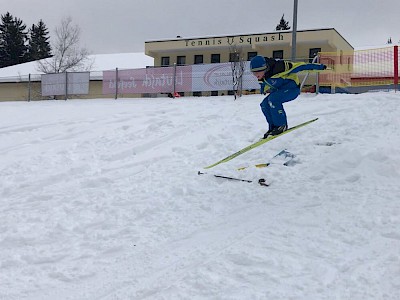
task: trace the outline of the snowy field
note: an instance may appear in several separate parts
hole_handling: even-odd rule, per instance
[[[285,104],[290,127],[318,116],[319,121],[278,138],[237,158],[208,170],[208,175],[200,175],[196,172],[260,138],[267,128],[259,107],[261,95],[245,96],[236,102],[230,97],[162,99],[85,100],[0,103],[0,299],[52,299],[213,299],[334,300],[400,299],[400,92],[354,95],[301,95],[298,100]],[[292,167],[275,162],[266,168],[254,168],[255,164],[267,162],[283,148],[297,156]],[[251,183],[216,178],[209,174],[220,174],[256,181]],[[263,177],[271,186],[266,187],[256,184]],[[241,172],[236,168],[250,166]]]

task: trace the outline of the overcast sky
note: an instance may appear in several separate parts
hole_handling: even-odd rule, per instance
[[[185,38],[208,36],[229,35],[273,32],[283,13],[290,26],[293,22],[293,0],[270,1],[266,0],[203,0],[197,1],[185,0],[27,0],[0,0],[0,14],[3,15],[7,12],[20,19],[29,27],[42,19],[50,31],[50,37],[54,36],[54,31],[62,18],[70,16],[73,22],[81,28],[82,45],[94,54],[129,52],[144,52],[144,42],[150,40],[171,39],[179,35]],[[298,0],[298,30],[325,28],[334,28],[354,47],[375,46],[385,44],[390,36],[394,44],[400,42],[400,0]]]

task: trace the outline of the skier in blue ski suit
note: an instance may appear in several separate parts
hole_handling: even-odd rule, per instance
[[[280,60],[276,60],[272,58],[264,58],[263,56],[257,55],[251,60],[250,65],[251,72],[256,76],[260,85],[260,92],[265,95],[267,92],[271,92],[260,104],[263,113],[269,125],[269,129],[263,136],[264,139],[271,135],[276,135],[280,134],[288,129],[286,113],[283,107],[283,103],[296,99],[300,93],[300,84],[299,79],[296,73],[303,71],[307,71],[312,70],[317,71],[326,69],[326,66],[322,64],[308,63],[301,62],[297,63]]]

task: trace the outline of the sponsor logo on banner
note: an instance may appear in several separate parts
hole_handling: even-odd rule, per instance
[[[103,71],[103,94],[114,94],[118,88],[118,93],[124,94],[135,93],[170,93],[174,91],[174,84],[175,86],[175,90],[179,92],[184,91],[190,91],[192,86],[191,79],[191,66],[180,66],[175,69],[171,67],[148,68],[144,69],[122,70],[118,70],[118,79],[116,78],[117,74],[117,71]]]
[[[203,91],[226,90],[233,90],[233,83],[232,68],[231,63],[219,63],[217,64],[193,65],[193,72],[197,76],[193,76],[193,91]],[[243,89],[256,89],[260,87],[255,76],[252,75],[249,69],[249,62],[246,62],[242,79],[243,83]]]
[[[216,88],[225,90],[230,89],[232,88],[233,84],[232,72],[230,64],[219,64],[219,65],[211,68],[207,71],[206,72],[203,78],[206,85],[214,89]]]
[[[202,64],[185,66],[167,67],[125,70],[112,70],[103,72],[103,94],[113,94],[117,92],[121,94],[150,93],[171,93],[175,90],[177,92],[207,91],[226,90],[232,90],[233,86],[233,81],[231,63],[219,63],[217,64]],[[243,89],[253,89],[260,88],[257,79],[249,72],[248,62],[246,62],[243,78]]]

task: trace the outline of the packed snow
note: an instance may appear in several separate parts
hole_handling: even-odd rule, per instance
[[[356,95],[304,95],[285,105],[290,126],[318,117],[319,121],[275,139],[228,162],[207,170],[203,168],[258,140],[268,128],[259,106],[262,96],[250,95],[234,101],[232,96],[168,99],[79,100],[0,103],[0,299],[61,299],[306,299],[364,300],[400,299],[400,93],[381,92]],[[284,148],[296,157],[289,166],[270,159]],[[252,183],[216,178],[215,174],[248,180]],[[264,169],[253,165],[268,162],[272,164]],[[269,186],[261,186],[256,182],[263,177]],[[209,174],[198,175],[198,170]]]

